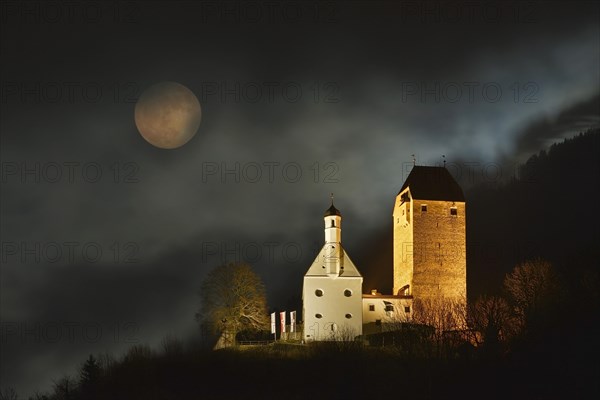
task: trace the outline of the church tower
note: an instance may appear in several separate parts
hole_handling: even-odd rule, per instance
[[[341,227],[342,217],[340,212],[333,204],[333,194],[331,204],[324,214],[325,234],[325,243],[304,277],[303,286],[303,310],[304,328],[303,337],[305,341],[347,339],[352,339],[362,334],[362,283],[363,279],[358,270],[344,250],[341,243]]]
[[[393,295],[410,295],[421,301],[444,299],[466,301],[466,230],[465,199],[463,191],[445,167],[414,166],[396,197],[393,213],[393,234],[394,242],[393,263],[394,269]]]

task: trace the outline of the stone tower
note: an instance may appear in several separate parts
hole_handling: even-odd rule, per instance
[[[465,198],[461,188],[445,167],[414,166],[396,197],[393,213],[393,228],[394,248],[393,256],[394,276],[393,295],[410,295],[419,300],[434,300],[442,298],[461,301],[466,300],[466,229]]]
[[[304,277],[303,286],[303,308],[304,328],[303,337],[305,341],[345,339],[353,338],[362,334],[362,276],[341,245],[341,212],[334,207],[332,198],[331,207],[324,213],[325,233],[325,243]]]

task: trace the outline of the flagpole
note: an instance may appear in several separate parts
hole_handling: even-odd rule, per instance
[[[271,313],[271,330],[274,335],[274,342],[276,342],[277,341],[276,336],[275,316],[275,312]]]

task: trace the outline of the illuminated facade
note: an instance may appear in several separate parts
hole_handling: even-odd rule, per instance
[[[398,295],[382,294],[374,290],[369,294],[363,294],[363,334],[379,333],[384,331],[397,329],[399,323],[411,322],[413,299],[411,295]]]
[[[416,299],[432,301],[442,299],[466,301],[466,214],[465,199],[462,190],[446,168],[440,167],[414,166],[396,198],[393,213],[393,260],[394,272],[393,293],[397,295],[411,295]]]
[[[358,336],[362,335],[362,276],[341,245],[341,213],[334,207],[333,200],[331,206],[324,214],[325,230],[325,243],[304,277],[303,288],[303,305],[304,327],[303,339],[306,341],[325,340],[353,339]]]

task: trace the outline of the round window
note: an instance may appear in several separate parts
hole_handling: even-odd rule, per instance
[[[346,289],[344,292],[344,296],[347,297],[351,297],[352,295],[352,291],[350,289]]]
[[[323,290],[319,289],[315,290],[315,295],[318,297],[322,297],[324,293]]]
[[[351,319],[352,318],[352,314],[349,313],[345,315],[346,320],[347,319]]]
[[[318,313],[314,315],[316,316],[315,317],[318,319],[322,318],[322,314]]]

